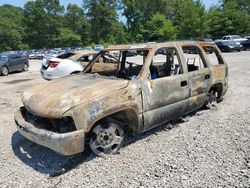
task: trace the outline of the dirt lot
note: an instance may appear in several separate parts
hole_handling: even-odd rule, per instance
[[[227,94],[216,110],[201,110],[186,117],[181,121],[163,126],[139,136],[127,139],[125,147],[121,149],[120,154],[104,158],[96,157],[88,151],[83,154],[71,157],[63,157],[22,137],[16,130],[13,118],[13,114],[21,104],[20,97],[20,92],[32,86],[46,81],[42,80],[39,73],[40,63],[36,61],[31,61],[31,67],[29,72],[12,74],[6,77],[0,77],[0,183],[0,187],[125,187],[250,187],[250,52],[242,52],[238,53],[228,53],[224,54],[230,68],[230,87]]]

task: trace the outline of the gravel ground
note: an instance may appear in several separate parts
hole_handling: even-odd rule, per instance
[[[125,147],[121,149],[119,154],[103,158],[95,157],[88,149],[85,153],[70,157],[63,157],[48,149],[33,143],[21,136],[16,130],[12,115],[21,104],[20,97],[20,92],[39,83],[46,82],[40,78],[39,71],[40,62],[31,61],[31,68],[29,72],[12,74],[7,77],[0,77],[0,158],[0,187],[107,187],[250,187],[250,70],[250,52],[241,52],[239,53],[228,53],[224,54],[230,68],[230,86],[227,94],[216,110],[200,110],[185,117],[181,121],[162,126],[139,136],[131,137],[126,140]]]

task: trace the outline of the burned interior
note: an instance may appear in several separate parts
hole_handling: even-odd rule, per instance
[[[151,79],[155,79],[173,75],[178,75],[183,73],[183,69],[179,55],[178,50],[177,52],[176,48],[170,47],[168,48],[160,48],[156,51],[151,64],[150,67]]]

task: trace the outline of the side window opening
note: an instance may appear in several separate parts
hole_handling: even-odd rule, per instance
[[[64,54],[57,56],[57,58],[64,59],[66,59],[76,54],[72,53],[67,53],[65,54]]]
[[[215,47],[211,46],[203,46],[204,50],[208,53],[207,56],[209,60],[212,65],[224,64],[224,62],[222,58],[220,53],[219,52]]]
[[[125,51],[121,51],[121,56],[122,56],[119,68],[118,75],[119,78],[123,78],[125,79],[132,80],[136,79],[138,75],[139,75],[144,64],[147,56],[148,54],[148,50],[123,50]]]
[[[93,59],[93,55],[84,55],[77,60],[78,61],[89,62]]]
[[[179,55],[176,49],[174,48],[161,48],[156,51],[152,61],[152,63],[150,67],[151,79],[154,80],[160,78],[177,75],[182,74],[183,74],[183,70],[181,65]]]
[[[206,68],[207,66],[206,62],[202,54],[200,49],[196,46],[183,46],[182,49],[187,62],[186,62],[187,64],[188,72],[191,72],[200,70]]]

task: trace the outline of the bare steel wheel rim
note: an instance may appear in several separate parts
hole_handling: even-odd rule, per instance
[[[206,106],[206,107],[210,109],[212,109],[216,107],[217,105],[217,103],[218,95],[216,91],[213,91],[209,92],[209,93],[207,97]]]
[[[98,124],[93,130],[93,135],[90,140],[90,147],[93,152],[98,156],[104,157],[105,155],[109,154],[113,154],[117,153],[121,146],[123,142],[124,138],[124,132],[122,128],[118,125],[112,122],[108,122],[110,123],[106,123],[106,125]]]
[[[4,68],[3,66],[1,70],[3,75],[8,75],[8,71],[7,67],[4,66]]]

